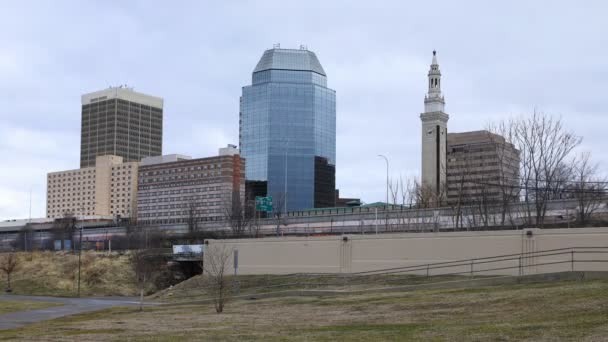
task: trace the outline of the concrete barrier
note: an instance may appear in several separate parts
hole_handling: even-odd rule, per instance
[[[534,253],[540,251],[574,247],[608,247],[608,228],[574,228],[572,229],[531,229],[511,231],[492,231],[390,234],[307,237],[275,237],[255,239],[242,239],[210,240],[210,245],[224,245],[229,249],[239,249],[239,274],[337,273],[349,273],[471,259],[490,257],[500,255]],[[442,269],[431,269],[430,275],[461,272],[465,273],[473,269],[476,275],[511,275],[532,274],[578,270],[583,271],[608,271],[608,254],[598,253],[559,254],[524,258],[521,262],[516,259],[486,264],[473,260],[472,264]],[[484,269],[504,268],[500,270],[484,271]],[[573,257],[577,261],[573,264],[569,263]],[[606,260],[606,262],[595,262],[591,260]],[[423,274],[427,271],[421,270],[416,274]]]

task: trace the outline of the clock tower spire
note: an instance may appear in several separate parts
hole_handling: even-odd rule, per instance
[[[447,167],[447,123],[449,119],[449,115],[445,113],[445,100],[441,91],[441,74],[437,60],[436,51],[433,51],[433,56],[428,75],[428,90],[424,100],[424,111],[420,116],[422,129],[421,183],[423,187],[423,191],[433,197],[432,202],[437,205],[444,201],[446,197]]]

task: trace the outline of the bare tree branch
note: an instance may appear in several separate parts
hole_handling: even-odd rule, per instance
[[[229,248],[224,244],[212,244],[207,247],[204,253],[204,261],[202,265],[204,282],[211,294],[214,302],[215,309],[218,314],[223,312],[226,303],[230,297],[229,283],[227,279],[226,273],[229,266],[229,261],[233,252],[233,249]]]
[[[11,274],[17,269],[18,265],[18,259],[14,253],[9,253],[5,255],[0,260],[0,270],[6,274],[7,278],[7,283],[6,292],[12,292],[11,281]]]

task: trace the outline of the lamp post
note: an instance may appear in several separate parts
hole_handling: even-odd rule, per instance
[[[384,158],[384,159],[386,163],[386,204],[388,208],[389,198],[389,162],[387,157],[383,155],[378,155],[379,157]]]
[[[389,195],[389,162],[387,157],[383,155],[377,155],[380,157],[384,159],[386,163],[386,206],[385,213],[386,217],[385,224],[385,232],[389,231],[388,230],[388,215]]]
[[[290,139],[286,139],[285,154],[285,161],[284,180],[284,212],[286,216],[287,214],[287,177],[288,167],[287,169],[288,161],[287,157],[288,153]]]
[[[82,243],[82,228],[83,230],[82,223],[80,226],[79,243],[78,265],[78,297],[80,297],[80,293],[81,275],[81,263]]]
[[[83,226],[84,225],[80,224],[79,240],[79,244],[78,265],[78,279],[77,292],[77,296],[80,297],[80,293],[81,275],[81,262],[82,244],[82,240]],[[75,224],[76,228],[77,228],[78,217],[76,216],[75,220]],[[84,207],[81,208],[83,215],[82,215],[84,218]]]

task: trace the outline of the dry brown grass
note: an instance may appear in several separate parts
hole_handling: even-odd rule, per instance
[[[12,276],[13,294],[42,295],[73,296],[76,292],[78,269],[78,255],[65,252],[50,252],[30,252],[16,253],[20,264]],[[81,267],[81,293],[88,296],[129,295],[134,295],[136,291],[128,256],[115,253],[111,254],[94,252],[83,252]],[[5,281],[6,276],[2,275],[1,281]]]
[[[268,341],[468,341],[605,341],[608,335],[608,281],[590,281],[501,286],[459,290],[427,290],[411,292],[316,298],[312,297],[298,297],[232,302],[227,305],[225,314],[215,314],[212,304],[198,305],[151,307],[140,313],[130,308],[119,308],[42,323],[19,329],[0,332],[0,339],[35,340],[64,340],[68,337],[82,341],[95,340],[169,341],[198,340],[223,341],[245,340]]]
[[[335,290],[353,291],[366,289],[408,285],[417,285],[427,283],[436,283],[454,280],[471,279],[466,276],[436,276],[428,277],[405,274],[393,274],[358,276],[349,277],[344,275],[328,274],[324,275],[293,274],[289,275],[243,275],[237,276],[241,295],[250,295],[254,296],[259,293],[296,289]],[[198,275],[171,287],[153,294],[150,298],[157,301],[174,302],[185,302],[207,299],[212,297],[206,287],[202,276]],[[233,284],[233,278],[228,274],[228,283]]]

